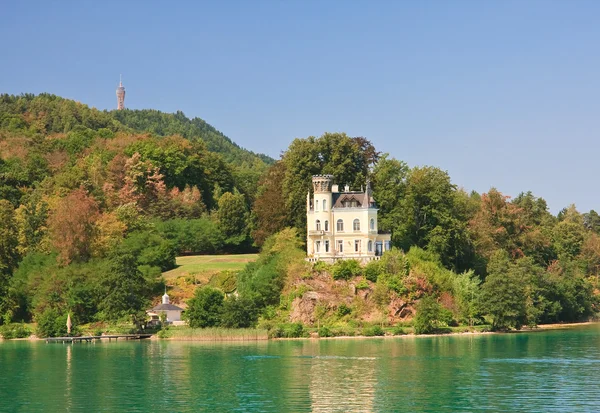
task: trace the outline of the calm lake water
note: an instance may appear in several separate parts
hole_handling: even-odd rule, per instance
[[[40,342],[0,342],[0,412],[55,411],[113,412],[118,411],[205,412],[393,412],[503,411],[511,412],[600,412],[600,325],[591,325],[572,329],[519,334],[417,338],[280,341],[245,344],[147,341],[66,345]]]

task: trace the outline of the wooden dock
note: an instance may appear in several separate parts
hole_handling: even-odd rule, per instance
[[[99,340],[108,340],[109,342],[113,340],[123,339],[128,340],[138,340],[151,338],[152,334],[126,334],[124,335],[113,335],[91,336],[67,337],[49,337],[45,339],[46,343],[56,342],[63,343],[91,342]]]

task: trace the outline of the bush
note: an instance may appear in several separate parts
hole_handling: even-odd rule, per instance
[[[368,337],[377,336],[384,336],[385,334],[384,330],[378,325],[375,326],[367,327],[363,329],[362,333],[363,335]]]
[[[331,265],[323,261],[318,261],[313,264],[313,271],[317,272],[318,273],[330,272],[331,270]]]
[[[345,304],[343,303],[339,305],[336,311],[336,315],[341,318],[342,317],[351,313],[352,309]]]
[[[441,305],[432,297],[425,297],[418,303],[416,316],[413,321],[414,323],[415,334],[430,334],[435,332],[439,326],[441,311]]]
[[[40,337],[60,337],[67,336],[67,328],[66,324],[67,320],[67,314],[61,314],[57,309],[48,309],[35,318],[38,324],[36,334]],[[74,320],[72,319],[72,325],[71,336],[75,336],[77,334]]]
[[[332,331],[327,327],[325,326],[321,326],[323,327],[319,328],[318,333],[319,337],[332,337],[333,335]]]
[[[197,328],[214,327],[220,325],[223,307],[224,296],[222,292],[213,288],[205,287],[196,290],[194,297],[188,301],[188,307],[184,314],[189,326],[193,328]]]
[[[348,280],[353,277],[360,275],[362,272],[362,268],[359,262],[355,260],[339,260],[334,264],[333,269],[333,278],[337,280],[339,279]]]
[[[370,287],[367,281],[363,279],[358,284],[357,282],[356,288],[357,290],[364,289],[368,289]]]
[[[399,325],[395,325],[392,331],[393,335],[406,335],[407,333],[404,329],[404,328]]]
[[[294,323],[290,324],[281,324],[271,328],[268,333],[269,338],[297,338],[306,336],[307,334],[302,324],[300,323]]]
[[[12,324],[8,324],[0,327],[0,334],[4,339],[25,338],[31,336],[31,332],[24,324],[14,323]]]
[[[257,322],[258,316],[258,312],[253,302],[249,299],[232,296],[227,299],[223,304],[221,320],[221,326],[227,328],[247,328],[252,326]]]
[[[364,274],[366,279],[372,282],[376,282],[378,278],[381,273],[381,266],[380,261],[370,261],[366,266],[364,270]]]
[[[292,338],[294,338],[303,337],[305,333],[303,325],[300,323],[293,323],[285,328],[285,337]]]

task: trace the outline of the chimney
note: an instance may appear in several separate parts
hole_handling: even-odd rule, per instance
[[[339,192],[339,188],[338,184],[333,184],[332,187],[332,192],[335,193]]]
[[[351,191],[350,190],[350,189],[349,185],[345,185],[344,191],[347,192]]]

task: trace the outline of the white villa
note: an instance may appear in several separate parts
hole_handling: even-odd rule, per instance
[[[333,185],[333,175],[316,175],[312,177],[313,189],[313,198],[308,192],[307,199],[307,250],[308,260],[313,262],[319,260],[331,262],[341,259],[355,259],[364,263],[373,260],[379,259],[383,252],[391,248],[391,234],[378,233],[377,214],[378,209],[373,198],[369,182],[367,181],[365,191],[351,191],[346,184],[344,191],[339,191],[338,185]]]

